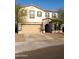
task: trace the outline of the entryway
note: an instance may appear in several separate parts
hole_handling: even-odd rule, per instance
[[[48,24],[46,24],[45,27],[45,32],[50,33],[52,33],[52,24],[50,23]]]
[[[43,19],[42,27],[43,26],[42,28],[43,30],[43,33],[52,33],[52,21],[51,23],[52,19],[48,18],[47,18]]]

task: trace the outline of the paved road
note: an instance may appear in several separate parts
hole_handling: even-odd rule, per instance
[[[14,59],[64,59],[64,45],[60,45],[56,46],[52,46],[44,48],[39,49],[37,50],[25,52],[20,53],[16,54],[16,58]]]

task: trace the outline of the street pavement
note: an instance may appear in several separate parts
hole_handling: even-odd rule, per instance
[[[39,49],[31,51],[26,52],[28,51],[25,51],[21,53],[16,54],[16,55],[15,59],[64,59],[64,45],[59,45],[55,46],[51,46]]]

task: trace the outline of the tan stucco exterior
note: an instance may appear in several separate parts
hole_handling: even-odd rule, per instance
[[[45,11],[34,6],[29,6],[27,7],[21,8],[19,12],[19,14],[21,14],[21,10],[23,9],[28,12],[26,14],[25,16],[18,17],[23,20],[27,23],[28,22],[38,22],[42,23],[42,19],[43,19],[47,18],[45,17],[45,13],[48,12],[49,14],[49,18],[52,18],[53,13],[51,12],[47,11]],[[30,10],[34,10],[35,12],[35,18],[34,19],[30,18],[29,10],[30,12]],[[38,17],[37,15],[37,11],[41,11],[42,13],[42,17]],[[55,13],[53,14],[56,14],[57,17],[57,13]]]

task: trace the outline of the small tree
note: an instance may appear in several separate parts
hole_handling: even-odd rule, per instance
[[[19,9],[22,7],[17,5],[15,7],[15,23],[19,22],[18,21],[18,15]]]
[[[64,9],[59,9],[58,12],[58,19],[62,21],[63,24],[64,22]]]
[[[52,19],[52,23],[57,24],[62,24],[64,22],[62,20],[58,19]]]
[[[19,9],[22,7],[17,5],[16,5],[15,8],[15,32],[18,33],[18,15]]]
[[[19,11],[18,16],[18,22],[22,24],[23,24],[27,21],[25,20],[27,15],[27,10],[23,8],[22,7]]]

